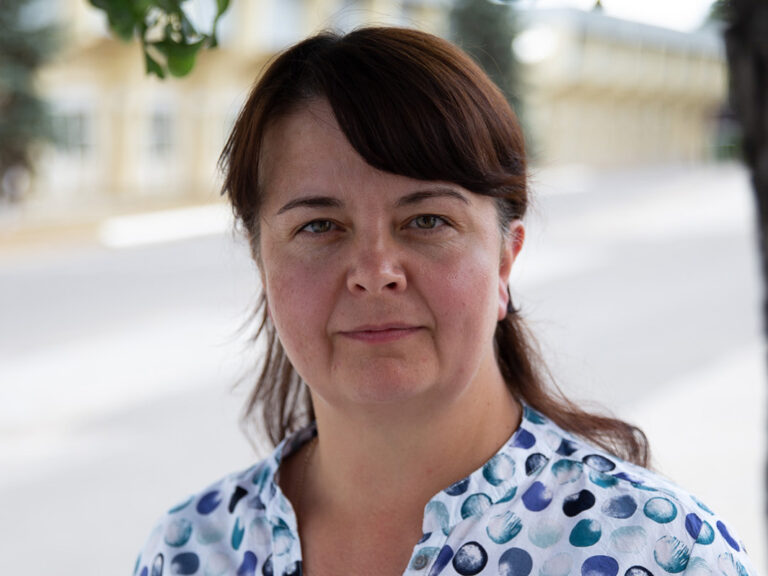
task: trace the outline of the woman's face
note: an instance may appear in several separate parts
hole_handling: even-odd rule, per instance
[[[435,407],[434,402],[453,400],[478,382],[498,374],[493,348],[495,324],[506,315],[508,273],[522,242],[522,224],[512,221],[508,237],[502,237],[493,200],[449,183],[417,180],[380,171],[368,165],[346,141],[326,100],[317,100],[271,125],[265,134],[260,161],[260,187],[264,195],[261,212],[260,265],[269,313],[290,360],[311,389],[313,397],[339,409],[414,401]]]

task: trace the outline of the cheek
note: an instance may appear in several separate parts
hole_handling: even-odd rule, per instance
[[[289,260],[282,259],[279,264],[268,266],[265,281],[265,287],[270,315],[279,337],[296,368],[301,372],[301,367],[309,357],[313,357],[320,352],[318,336],[324,335],[331,307],[328,272],[311,266],[301,265],[293,266]]]

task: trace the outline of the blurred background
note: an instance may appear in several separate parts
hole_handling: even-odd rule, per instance
[[[218,193],[217,157],[254,79],[275,52],[315,31],[378,24],[413,26],[454,40],[483,64],[515,104],[528,137],[534,205],[527,224],[527,244],[513,274],[513,295],[532,326],[554,378],[567,394],[591,406],[602,407],[644,428],[651,441],[656,469],[696,494],[736,526],[759,572],[766,572],[763,475],[765,447],[765,358],[760,312],[762,294],[750,177],[739,161],[738,131],[727,102],[727,72],[717,13],[708,0],[569,0],[236,0],[220,18],[217,49],[201,52],[187,77],[162,79],[146,73],[141,44],[114,39],[103,11],[82,0],[6,0],[0,18],[0,478],[0,570],[4,573],[82,575],[128,574],[153,522],[171,505],[231,471],[247,467],[267,451],[263,442],[248,443],[237,422],[258,354],[243,327],[258,293],[257,273]],[[216,10],[214,0],[187,1],[188,18],[204,27]]]

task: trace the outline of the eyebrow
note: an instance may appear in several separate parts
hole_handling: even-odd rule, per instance
[[[400,207],[415,204],[429,199],[436,198],[445,197],[457,199],[466,204],[470,204],[470,202],[465,195],[451,188],[441,187],[431,189],[418,191],[402,196],[397,202],[395,206]]]
[[[280,208],[277,213],[278,215],[290,210],[303,207],[312,208],[322,207],[327,208],[341,208],[343,205],[341,201],[335,198],[323,196],[311,196],[307,197],[299,198],[290,201]]]
[[[399,198],[395,205],[397,207],[401,207],[415,204],[429,199],[445,197],[452,198],[459,200],[466,204],[471,204],[466,196],[455,190],[450,188],[441,187],[427,190],[422,190],[411,193]],[[343,208],[343,202],[336,198],[325,196],[309,196],[307,197],[299,198],[289,201],[278,210],[277,214],[279,215],[296,208]]]

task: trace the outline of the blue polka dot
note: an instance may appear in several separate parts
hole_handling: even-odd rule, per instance
[[[174,575],[185,576],[194,574],[197,572],[200,566],[200,562],[197,554],[190,552],[186,552],[176,555],[171,561],[171,569]]]
[[[498,503],[502,503],[510,501],[514,498],[517,492],[518,486],[513,486],[508,489],[506,493],[496,502]]]
[[[591,454],[584,457],[582,460],[585,464],[591,468],[600,472],[609,472],[615,468],[615,463],[602,455],[595,454]]]
[[[648,500],[644,507],[644,514],[652,520],[660,524],[668,523],[675,519],[677,515],[677,511],[676,507],[669,499],[662,497],[655,497]]]
[[[591,482],[598,486],[602,488],[609,488],[614,486],[618,484],[618,479],[613,476],[604,473],[593,469],[589,470],[589,478]]]
[[[265,576],[274,576],[273,573],[273,569],[272,556],[270,555],[265,562],[262,567],[262,575]]]
[[[602,533],[600,523],[595,520],[586,519],[582,519],[573,528],[569,536],[569,541],[573,547],[588,547],[594,545],[600,540]]]
[[[164,540],[167,545],[173,547],[180,547],[185,545],[189,540],[192,534],[193,528],[191,522],[185,518],[176,518],[167,525],[165,532]]]
[[[563,438],[559,446],[556,451],[557,454],[564,456],[570,456],[578,450],[577,444],[573,441],[568,439]]]
[[[431,537],[432,533],[433,532],[428,532],[423,534],[417,544],[421,544],[425,542]]]
[[[706,512],[710,515],[714,515],[714,512],[709,508],[702,502],[695,497],[691,495],[691,499],[696,503],[699,508]]]
[[[532,447],[535,443],[536,439],[534,435],[522,427],[517,430],[512,440],[512,445],[519,448],[528,449]]]
[[[473,576],[483,570],[487,562],[488,558],[487,554],[483,547],[477,542],[471,541],[461,546],[453,558],[453,566],[457,573],[463,576]]]
[[[546,424],[547,420],[545,417],[535,410],[526,405],[523,409],[524,418],[536,424]]]
[[[469,478],[465,478],[456,482],[444,490],[445,493],[451,496],[455,496],[460,495],[466,492],[468,488],[469,484]]]
[[[448,564],[453,556],[453,549],[447,545],[442,547],[429,573],[429,576],[437,576]]]
[[[477,493],[471,495],[464,500],[460,510],[461,516],[464,519],[474,516],[481,516],[491,506],[492,502],[489,496],[483,493]]]
[[[535,512],[543,510],[551,503],[553,496],[552,491],[539,481],[537,481],[530,486],[522,496],[522,501],[527,509]]]
[[[616,576],[619,568],[618,562],[612,557],[603,555],[596,555],[585,560],[582,565],[581,572],[582,576]]]
[[[192,496],[185,501],[178,504],[169,510],[169,514],[173,514],[177,513],[185,508],[191,503],[194,501],[194,496]]]
[[[657,541],[654,547],[654,559],[661,568],[670,573],[675,574],[682,572],[687,567],[690,557],[690,552],[687,546],[675,537],[669,536],[664,536]]]
[[[652,572],[642,566],[637,565],[631,567],[625,572],[624,576],[653,576]]]
[[[482,467],[482,473],[485,479],[493,486],[498,486],[507,480],[513,478],[516,469],[515,463],[510,457],[505,454],[496,454]]]
[[[566,459],[560,459],[551,466],[551,471],[560,485],[574,482],[582,476],[583,470],[583,464],[577,461]]]
[[[538,453],[534,453],[529,456],[526,460],[525,465],[526,475],[530,476],[539,472],[545,467],[549,460],[544,454]]]
[[[202,515],[207,515],[214,511],[221,503],[221,499],[219,496],[219,491],[215,490],[207,493],[201,497],[197,504],[197,512]]]
[[[248,493],[248,491],[240,486],[236,486],[236,487],[230,498],[228,506],[228,512],[233,513],[237,505]]]
[[[236,576],[255,576],[257,564],[258,561],[256,555],[250,551],[246,551],[244,555],[243,560],[237,571]]]
[[[593,507],[596,500],[594,494],[587,490],[582,490],[576,493],[566,496],[563,503],[563,511],[566,516],[573,517]]]
[[[731,548],[738,552],[740,548],[738,544],[735,540],[730,534],[727,528],[721,521],[717,521],[716,526],[722,537],[724,538]]]
[[[489,520],[486,531],[491,540],[498,544],[504,544],[508,542],[518,534],[522,528],[522,521],[518,516],[509,510],[503,512],[494,516]]]
[[[607,516],[619,519],[625,519],[631,517],[637,509],[637,502],[629,495],[622,495],[610,499],[604,503],[601,510]]]
[[[140,573],[140,576],[149,576],[148,568],[146,567],[147,566],[143,567]]]
[[[241,519],[237,518],[234,525],[231,537],[231,545],[234,550],[238,550],[242,542],[245,533],[245,529],[240,525],[240,520]]]
[[[696,543],[702,545],[707,545],[712,544],[715,538],[715,534],[714,530],[711,525],[707,521],[703,521]]]
[[[152,564],[151,571],[151,576],[162,576],[163,572],[164,564],[164,556],[160,553],[155,556]]]
[[[703,523],[701,519],[696,513],[690,513],[686,516],[685,523],[686,530],[693,540],[698,539]]]
[[[499,576],[528,576],[531,572],[533,564],[530,554],[524,550],[519,548],[512,548],[505,551],[499,559]]]
[[[423,547],[413,557],[410,564],[410,568],[414,570],[423,570],[428,565],[430,561],[438,555],[440,549],[436,547]]]
[[[302,561],[295,561],[286,567],[283,572],[283,576],[302,576]]]

